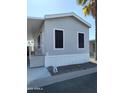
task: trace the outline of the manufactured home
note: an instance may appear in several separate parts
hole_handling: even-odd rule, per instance
[[[42,66],[46,67],[53,66],[61,66],[74,64],[78,64],[82,63],[89,62],[89,55],[90,57],[89,50],[89,29],[91,26],[90,24],[83,19],[74,13],[64,13],[60,14],[57,14],[45,15],[44,18],[40,18],[28,17],[27,20],[27,55],[28,53],[27,60],[28,58],[27,62],[29,67],[38,67]]]

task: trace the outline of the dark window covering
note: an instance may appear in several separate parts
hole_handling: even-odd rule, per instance
[[[84,48],[84,34],[83,33],[79,33],[78,36],[78,47],[80,48]]]
[[[38,48],[40,48],[40,34],[38,37]]]
[[[55,30],[55,48],[63,48],[63,31],[59,30]]]

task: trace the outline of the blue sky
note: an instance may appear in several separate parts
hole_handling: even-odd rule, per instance
[[[92,16],[84,16],[84,14],[82,12],[82,7],[77,5],[76,0],[27,0],[27,16],[36,17],[42,17],[47,14],[52,14],[61,13],[74,12],[79,16],[91,24],[92,26],[90,29],[89,39],[91,40],[95,39],[95,21]]]

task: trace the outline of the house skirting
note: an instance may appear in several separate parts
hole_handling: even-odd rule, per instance
[[[73,64],[77,64],[89,62],[89,54],[87,53],[85,54],[75,54],[61,55],[54,55],[40,56],[31,56],[30,61],[30,67],[35,67],[46,66],[44,67],[53,66],[57,66],[55,67],[60,66],[69,65]]]
[[[51,55],[45,56],[45,67],[52,66],[60,66],[67,65],[76,64],[89,62],[89,53],[85,53],[87,54],[75,54],[61,55],[55,55],[49,56]]]

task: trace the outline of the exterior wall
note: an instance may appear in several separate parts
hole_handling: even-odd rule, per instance
[[[45,30],[44,37],[45,43],[44,41],[45,47],[45,53],[49,55],[58,55],[73,54],[85,54],[89,53],[89,28],[79,21],[76,18],[72,17],[66,17],[62,18],[50,19],[45,20]],[[54,42],[53,38],[54,34],[53,36],[53,32],[55,28],[62,29],[64,29],[64,49],[62,50],[54,50],[53,43],[54,45],[53,40]],[[83,32],[84,34],[84,48],[82,49],[78,49],[77,46],[77,32]]]
[[[75,18],[73,17],[64,17],[64,18],[46,19],[42,25],[41,29],[38,30],[40,30],[38,34],[35,36],[34,41],[35,45],[37,45],[37,37],[40,33],[41,39],[41,50],[43,55],[41,56],[35,56],[31,57],[30,66],[31,67],[44,66],[48,67],[49,66],[58,66],[74,64],[84,63],[89,61],[89,28]],[[54,33],[55,28],[59,29],[63,29],[65,31],[63,32],[64,38],[64,49],[62,50],[55,50],[54,45]],[[84,47],[83,49],[79,49],[77,45],[78,45],[77,40],[78,40],[77,35],[78,32],[84,33]]]
[[[67,65],[73,64],[76,64],[85,63],[89,61],[89,53],[84,53],[86,54],[75,54],[63,55],[59,55],[49,56],[45,56],[45,67],[52,66],[56,66],[54,67]]]

